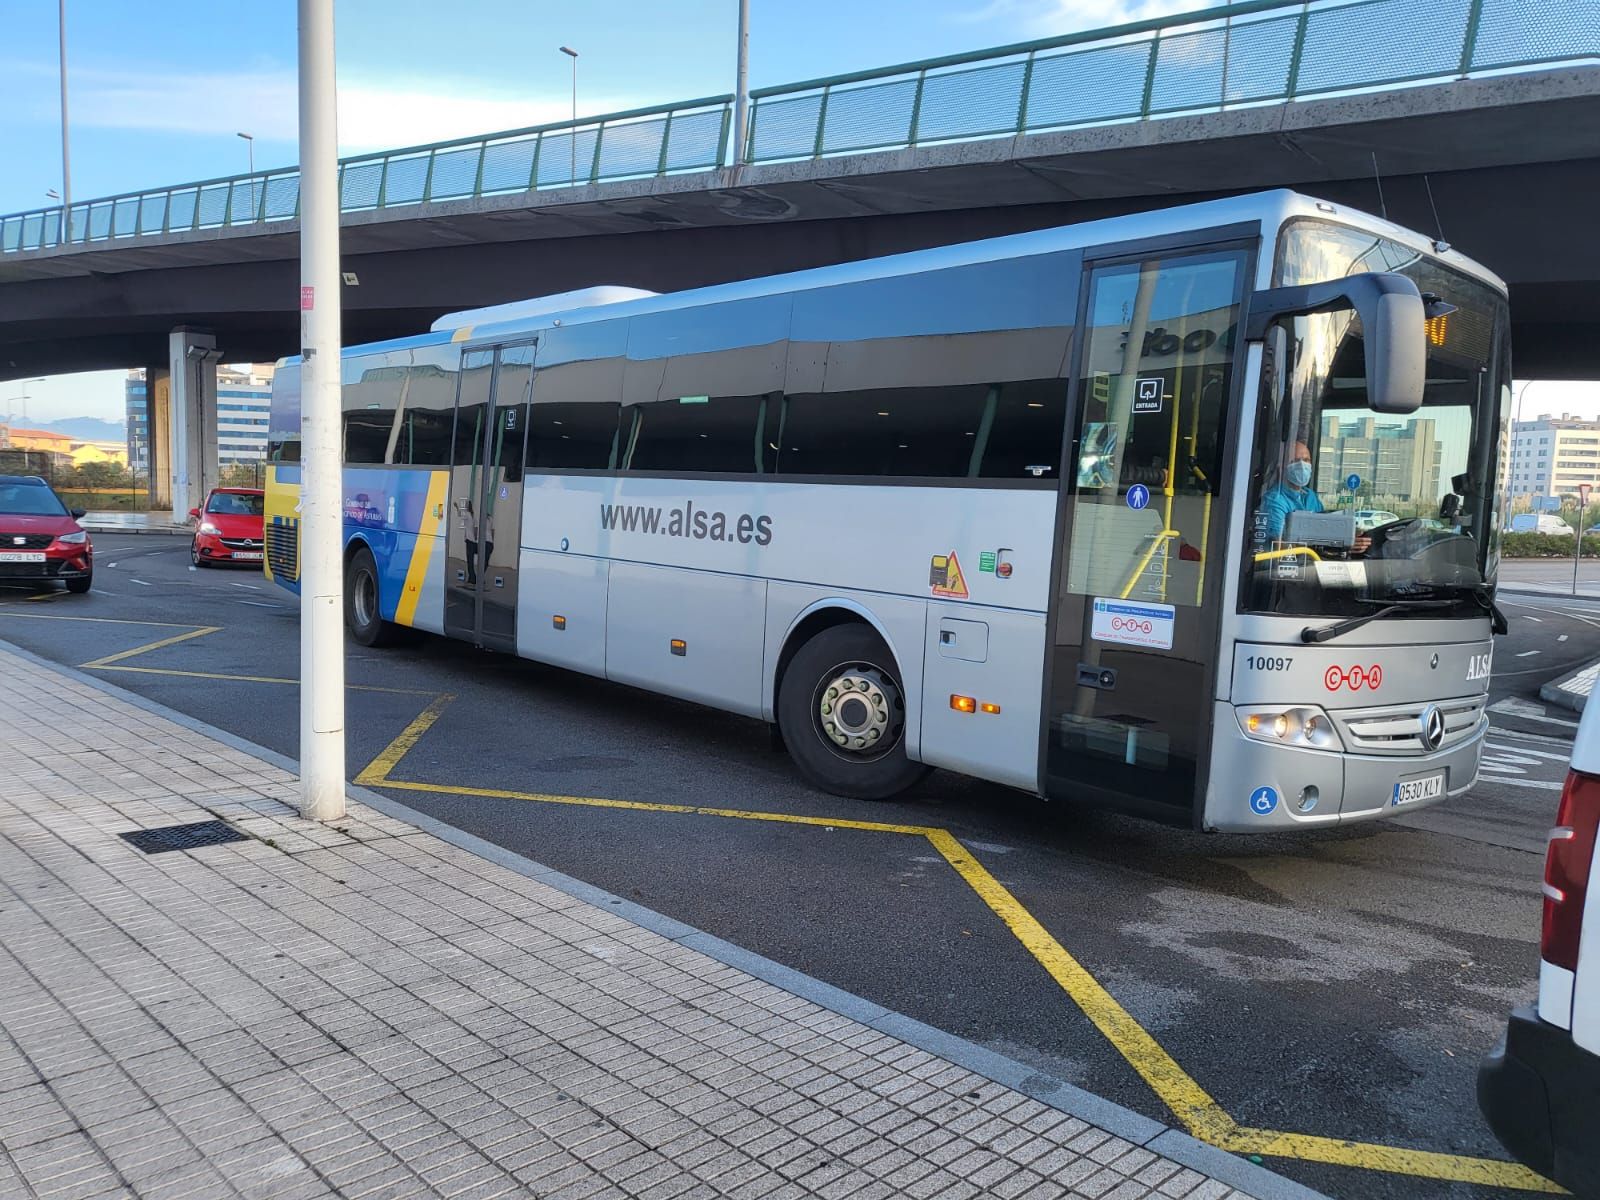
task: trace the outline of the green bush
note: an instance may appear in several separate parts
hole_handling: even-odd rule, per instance
[[[1535,558],[1548,557],[1573,558],[1575,534],[1558,535],[1523,532],[1504,533],[1501,544],[1502,556],[1508,558]],[[1600,545],[1586,529],[1584,549],[1586,557],[1600,555]]]

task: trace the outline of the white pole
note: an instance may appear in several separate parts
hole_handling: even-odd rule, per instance
[[[59,0],[58,8],[60,64],[59,68],[63,178],[61,227],[66,242],[72,242],[71,188],[66,30],[66,0]]]
[[[734,129],[734,141],[732,164],[737,167],[745,163],[747,138],[748,100],[749,0],[739,0]]]
[[[334,39],[334,0],[299,0],[299,130],[302,231],[301,300],[302,355],[301,620],[301,809],[303,816],[322,821],[342,819],[345,809],[344,684],[340,492],[341,340],[338,179]]]

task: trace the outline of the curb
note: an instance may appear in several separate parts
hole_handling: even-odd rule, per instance
[[[640,926],[781,989],[939,1057],[1261,1200],[1330,1200],[1324,1194],[1037,1069],[838,988],[480,838],[349,781],[345,793],[385,815],[407,823],[454,846],[590,904],[612,911]],[[0,638],[0,649],[287,771],[298,773],[297,761],[101,679],[46,659]]]
[[[173,535],[192,536],[191,527],[178,525],[144,526],[128,526],[106,525],[90,521],[80,521],[80,526],[92,534],[109,535]]]
[[[1600,660],[1597,660],[1559,679],[1543,684],[1540,689],[1540,699],[1576,713],[1582,713],[1600,674]]]

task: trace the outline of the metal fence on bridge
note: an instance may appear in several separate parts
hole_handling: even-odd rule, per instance
[[[766,163],[1157,118],[1600,60],[1600,0],[1249,0],[1230,6],[1096,31],[753,91],[745,162]],[[341,164],[341,210],[356,212],[705,170],[727,165],[733,97],[727,95],[346,159]],[[262,226],[299,217],[298,169],[289,168],[74,203],[67,222],[60,207],[0,217],[0,254],[179,231]]]

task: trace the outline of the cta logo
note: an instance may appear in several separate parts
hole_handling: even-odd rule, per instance
[[[1154,627],[1152,621],[1129,617],[1116,616],[1111,619],[1111,628],[1115,631],[1140,633],[1148,635],[1153,633]]]
[[[1359,665],[1343,668],[1336,665],[1328,667],[1323,678],[1326,691],[1335,692],[1345,687],[1354,692],[1358,692],[1364,689],[1377,690],[1382,683],[1383,673],[1381,666],[1374,664],[1367,667]]]

